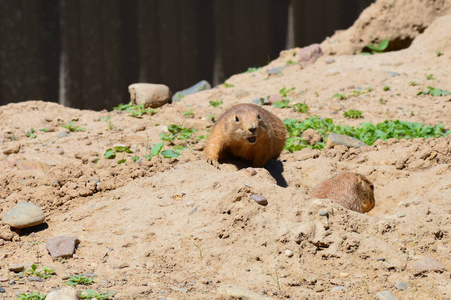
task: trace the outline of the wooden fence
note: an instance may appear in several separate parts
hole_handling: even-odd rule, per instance
[[[230,75],[244,71],[249,67],[262,66],[278,56],[279,52],[287,47],[302,46],[321,41],[337,29],[344,29],[350,26],[362,11],[373,0],[328,1],[324,0],[101,0],[0,0],[0,104],[35,99],[57,102],[72,107],[98,110],[129,102],[128,85],[137,82],[163,83],[169,86],[173,92],[187,87],[203,79],[215,84],[221,83]]]

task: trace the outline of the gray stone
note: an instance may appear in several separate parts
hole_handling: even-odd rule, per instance
[[[7,146],[4,150],[3,148],[3,153],[4,155],[8,155],[15,154],[19,152],[21,147],[20,143],[14,142],[7,145]]]
[[[347,289],[343,286],[337,286],[331,289],[332,294],[333,293],[342,292],[347,292]]]
[[[218,288],[217,293],[220,295],[226,295],[234,299],[236,298],[240,299],[253,300],[266,300],[273,299],[256,293],[243,287],[237,285],[231,284],[223,284]]]
[[[49,238],[46,243],[46,247],[53,259],[54,258],[67,258],[72,257],[75,252],[76,247],[79,243],[79,239],[75,237],[59,236],[57,237]]]
[[[24,270],[24,265],[22,264],[16,263],[18,264],[13,264],[8,267],[9,270],[15,272],[20,272]]]
[[[424,273],[431,272],[439,272],[441,273],[446,270],[446,267],[434,257],[422,257],[422,258],[415,262],[413,262],[411,266],[414,272],[414,276],[420,275]]]
[[[11,241],[13,239],[14,235],[14,233],[10,230],[9,226],[0,226],[0,240],[2,240],[2,239],[7,241]]]
[[[5,293],[6,291],[4,288],[0,287],[0,293]]]
[[[271,75],[273,74],[277,74],[281,72],[282,70],[286,68],[286,66],[281,66],[279,67],[278,67],[267,70],[267,74]]]
[[[391,71],[387,72],[392,76],[398,76],[401,74],[396,72]]]
[[[190,87],[181,91],[176,92],[172,98],[172,102],[177,102],[181,100],[182,100],[182,98],[188,95],[196,93],[204,90],[208,90],[211,89],[211,85],[207,81],[203,80]]]
[[[72,287],[64,287],[58,290],[55,290],[51,292],[47,295],[46,300],[78,300],[79,298],[79,292],[76,288]]]
[[[407,288],[407,284],[403,282],[399,281],[397,281],[394,286],[397,290],[406,290]]]
[[[402,212],[398,212],[400,213],[397,213],[397,217],[400,218],[402,218],[406,216],[406,214]]]
[[[311,145],[315,145],[317,143],[322,141],[322,138],[320,134],[315,130],[311,128],[309,128],[302,133],[301,138]]]
[[[257,203],[263,206],[266,206],[268,203],[267,199],[264,197],[260,195],[252,194],[254,195],[251,195],[250,199],[255,201]]]
[[[70,134],[66,132],[62,132],[58,134],[57,137],[60,138],[66,137]]]
[[[328,137],[328,139],[325,148],[332,148],[338,145],[343,145],[352,148],[358,148],[368,146],[368,145],[361,141],[355,138],[344,135],[342,135],[334,133],[330,133]]]
[[[172,94],[168,86],[162,84],[142,83],[135,83],[128,87],[130,95],[131,101],[134,105],[144,105],[147,109],[148,107],[155,108],[160,107],[165,104],[169,102],[172,98]]]
[[[319,216],[326,216],[327,217],[328,216],[328,212],[323,210],[319,212]]]
[[[335,59],[331,58],[327,59],[325,62],[327,63],[325,64],[330,64],[335,62]]]
[[[30,227],[41,224],[45,221],[44,211],[38,206],[34,204],[26,202],[20,202],[17,204],[3,216],[2,221],[3,225],[8,225],[12,228],[25,228]]]
[[[27,280],[31,282],[42,282],[44,281],[43,278],[36,276],[34,277],[28,277]]]
[[[389,291],[390,290],[386,290],[381,292],[380,292],[376,294],[376,299],[383,300],[397,300],[396,296]]]
[[[304,68],[315,63],[317,59],[323,55],[322,49],[321,48],[319,44],[313,44],[306,47],[301,48],[299,51],[299,62],[302,68]]]

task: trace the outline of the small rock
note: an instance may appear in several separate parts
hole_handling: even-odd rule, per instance
[[[46,248],[49,252],[52,258],[68,258],[72,257],[75,252],[76,247],[80,241],[75,237],[59,236],[57,237],[49,238],[46,243]]]
[[[352,148],[358,148],[368,146],[368,145],[361,141],[355,138],[344,135],[334,133],[330,133],[326,144],[325,149],[332,148],[338,145],[343,145]]]
[[[67,137],[69,134],[70,133],[65,132],[61,132],[56,136],[59,138]]]
[[[0,282],[6,282],[10,279],[8,277],[0,277]]]
[[[302,68],[306,68],[307,66],[311,65],[316,62],[317,59],[323,55],[322,49],[321,48],[319,44],[313,44],[306,47],[301,48],[298,53],[299,57],[299,62]]]
[[[20,272],[24,270],[24,265],[22,264],[13,264],[8,267],[8,269],[11,271],[16,272]]]
[[[326,216],[327,217],[328,216],[328,212],[323,210],[319,212],[319,216]]]
[[[391,71],[387,72],[392,76],[398,76],[401,74],[396,72]]]
[[[265,299],[269,300],[270,299],[266,297],[256,293],[243,287],[237,285],[227,284],[221,284],[217,290],[218,295],[226,295],[234,299],[238,299],[259,300],[265,300]]]
[[[252,194],[254,195],[251,195],[250,199],[255,201],[257,203],[263,206],[266,206],[268,203],[267,199],[264,197],[260,195]]]
[[[122,264],[118,265],[118,269],[122,269],[130,267],[129,266],[129,264],[127,263],[120,263]]]
[[[347,292],[347,289],[343,286],[335,286],[335,287],[331,289],[332,294],[333,293],[342,292]]]
[[[79,292],[76,288],[72,287],[64,287],[58,290],[55,290],[51,292],[47,295],[46,300],[78,300],[79,298]]]
[[[292,257],[293,256],[293,252],[289,249],[285,250],[285,255],[288,257]]]
[[[208,90],[211,89],[211,85],[207,81],[203,80],[190,87],[181,91],[176,92],[172,98],[172,102],[177,102],[181,100],[182,100],[182,98],[188,95],[196,93],[204,90]]]
[[[317,143],[322,141],[322,137],[321,136],[316,130],[309,128],[303,132],[301,138],[307,142],[308,144],[313,145]]]
[[[326,76],[333,76],[339,74],[341,71],[338,69],[330,69],[326,71]]]
[[[30,227],[41,224],[45,221],[44,211],[38,206],[34,204],[26,202],[20,202],[17,204],[3,216],[2,221],[3,225],[8,225],[13,228],[25,228]]]
[[[3,148],[3,153],[4,155],[8,155],[15,154],[19,152],[21,147],[20,143],[14,142],[7,145],[7,146],[4,150]]]
[[[406,290],[407,288],[407,284],[403,282],[399,281],[397,281],[394,286],[397,290]]]
[[[402,212],[398,213],[397,212],[397,217],[400,218],[402,218],[406,216],[406,214]]]
[[[397,300],[396,296],[389,291],[390,290],[386,290],[381,292],[380,292],[376,294],[376,298],[380,300]]]
[[[128,87],[130,95],[131,102],[136,105],[144,105],[147,109],[148,107],[155,108],[160,107],[165,104],[169,102],[172,98],[172,94],[168,86],[162,84],[140,83],[135,83]]]
[[[273,74],[277,74],[282,71],[282,70],[286,68],[286,66],[281,66],[279,67],[278,67],[267,70],[267,74],[271,75]]]
[[[6,291],[4,288],[0,287],[0,293],[5,293]]]
[[[28,277],[27,280],[31,282],[42,282],[44,281],[43,278],[37,276],[35,277]]]
[[[422,257],[422,258],[415,262],[413,262],[411,266],[414,272],[414,276],[420,275],[424,273],[431,272],[437,272],[441,273],[446,270],[446,267],[434,257]]]
[[[331,58],[327,59],[325,62],[327,63],[325,64],[330,64],[335,62],[335,59]]]
[[[9,226],[0,226],[0,240],[1,240],[11,241],[13,239],[14,235],[14,233],[10,230]]]
[[[245,169],[246,174],[251,177],[252,176],[256,175],[257,173],[257,172],[254,168],[250,167],[249,167]]]

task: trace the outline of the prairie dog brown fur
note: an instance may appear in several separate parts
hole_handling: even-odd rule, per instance
[[[351,210],[363,213],[370,211],[375,206],[374,191],[374,186],[367,178],[360,174],[351,172],[343,172],[321,183],[308,194],[313,198],[323,199],[327,198],[331,200],[331,201]]]
[[[285,144],[286,136],[286,130],[284,124],[277,116],[255,104],[237,104],[224,112],[218,119],[212,130],[205,149],[205,153],[208,161],[215,166],[219,167],[219,161],[230,155],[241,158],[257,167],[263,167],[270,158],[278,158]]]

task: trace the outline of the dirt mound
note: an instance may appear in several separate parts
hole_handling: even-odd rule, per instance
[[[395,51],[409,47],[413,40],[427,28],[439,17],[444,15],[451,14],[451,1],[427,1],[417,0],[413,1],[405,0],[379,0],[363,11],[361,15],[349,29],[342,31],[338,31],[331,37],[325,40],[321,45],[322,50],[326,54],[334,55],[357,54],[361,52],[366,45],[377,43],[388,38],[390,42],[387,51]],[[442,29],[449,31],[449,26]]]
[[[388,289],[399,299],[443,299],[450,294],[450,258],[451,137],[407,140],[379,140],[371,146],[355,149],[342,146],[324,150],[305,149],[292,153],[283,150],[279,161],[270,161],[265,168],[246,169],[246,164],[222,164],[220,170],[208,164],[202,151],[213,120],[234,103],[248,103],[295,87],[288,95],[290,104],[305,103],[310,108],[308,113],[295,112],[292,108],[264,107],[281,118],[305,119],[312,115],[332,119],[337,124],[357,126],[364,122],[376,123],[392,119],[451,127],[451,97],[419,94],[432,86],[451,92],[451,54],[444,39],[449,16],[437,20],[405,50],[370,56],[326,56],[304,69],[287,61],[296,60],[297,50],[286,51],[276,60],[259,70],[232,76],[228,81],[230,87],[223,86],[186,97],[180,102],[160,108],[155,114],[132,117],[121,111],[104,112],[84,111],[40,101],[31,101],[0,106],[0,218],[18,201],[29,201],[42,207],[46,214],[46,225],[14,233],[6,226],[0,227],[0,286],[6,290],[6,300],[20,291],[44,293],[63,285],[69,275],[85,273],[94,274],[95,282],[88,288],[103,292],[116,291],[114,299],[228,299],[254,293],[275,299],[355,299],[374,298],[377,293]],[[311,199],[307,193],[324,180],[344,171],[359,172],[374,184],[375,208],[366,214],[350,211],[328,200]],[[74,257],[66,260],[52,260],[45,247],[46,239],[60,235],[76,236],[81,242]],[[38,261],[40,266],[56,269],[56,274],[42,282],[26,281],[7,269],[12,264],[29,264]],[[179,157],[148,156],[164,139],[163,150],[183,151]],[[362,119],[349,119],[343,115],[349,108],[363,111]],[[133,153],[117,152],[115,158],[106,154],[115,147],[131,149]],[[269,203],[264,207],[252,199],[253,194],[265,197]],[[397,289],[398,281],[407,284],[407,289]],[[267,71],[276,67],[282,68],[277,73]],[[377,7],[387,1],[377,1]]]

